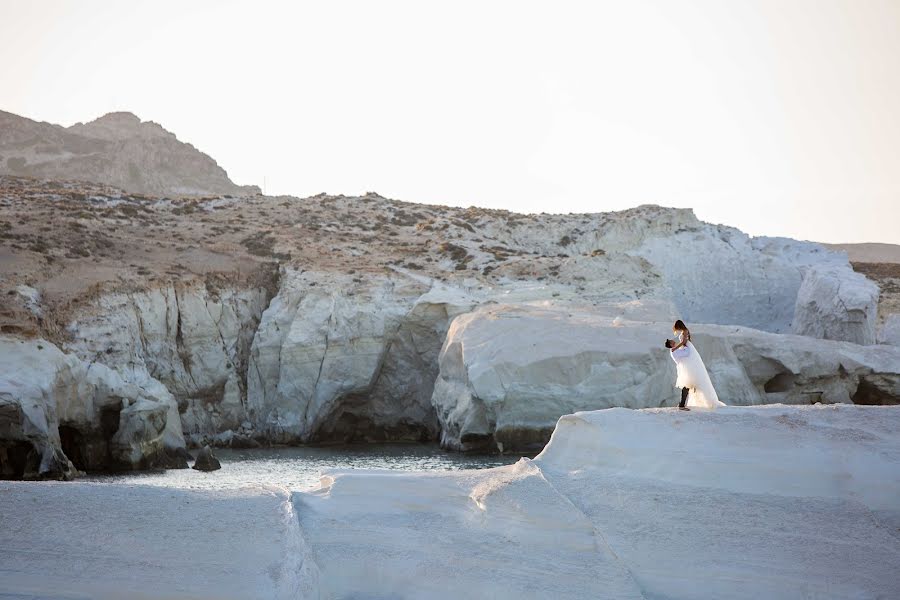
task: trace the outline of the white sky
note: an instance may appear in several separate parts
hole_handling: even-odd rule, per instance
[[[52,1],[35,2],[0,0],[0,109],[68,126],[119,109],[156,121],[216,159],[237,183],[266,183],[266,192],[305,196],[321,192],[355,194],[370,190],[408,201],[507,208],[524,212],[589,212],[615,210],[646,203],[693,208],[702,219],[732,225],[755,235],[779,235],[833,242],[874,241],[900,243],[900,0],[854,0],[531,2],[398,2]]]

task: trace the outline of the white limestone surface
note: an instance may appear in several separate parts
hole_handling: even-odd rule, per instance
[[[403,598],[424,600],[446,598],[541,599],[614,598],[623,600],[643,598],[629,573],[580,511],[554,489],[532,463],[525,459],[514,465],[487,470],[439,473],[359,472],[333,472],[324,476],[319,491],[293,494],[295,509],[319,570],[322,598]]]
[[[848,272],[846,268],[833,266],[829,268],[810,268],[806,272],[798,292],[792,328],[792,333],[823,339],[850,341],[857,344],[870,345],[876,343],[876,326],[879,292],[878,286],[861,274]]]
[[[38,464],[26,467],[25,476],[72,477],[75,469],[63,452],[59,426],[66,426],[78,432],[80,452],[89,468],[108,468],[111,460],[118,468],[141,468],[169,461],[164,455],[183,453],[185,446],[177,405],[174,398],[162,384],[148,377],[130,382],[125,382],[119,373],[99,363],[87,364],[72,354],[67,354],[46,340],[23,340],[0,335],[0,442],[0,470],[4,476],[22,476],[21,468],[10,455],[14,444],[28,444],[36,455]],[[107,410],[113,411],[112,431],[103,432],[103,413]]]
[[[677,317],[693,323],[749,326],[764,331],[873,344],[877,287],[852,269],[845,255],[812,243],[780,238],[753,238],[733,228],[701,222],[690,210],[642,206],[620,212],[577,215],[520,215],[491,211],[465,211],[461,222],[451,209],[422,208],[422,230],[391,229],[405,255],[373,264],[355,245],[346,248],[359,262],[358,269],[303,261],[282,267],[277,295],[261,287],[192,279],[171,283],[147,283],[82,304],[71,317],[68,347],[85,361],[104,363],[130,381],[157,379],[177,398],[185,437],[193,444],[304,443],[314,441],[436,438],[447,422],[432,405],[440,350],[451,319],[459,314],[495,303],[534,305],[662,324],[662,331]],[[534,440],[520,439],[517,423],[498,424],[511,444],[546,442],[556,417],[570,411],[607,406],[659,406],[671,395],[657,345],[651,354],[640,355],[637,348],[598,367],[586,353],[565,373],[552,373],[549,363],[527,376],[537,386],[513,385],[510,403],[520,410],[516,395],[554,398],[572,392],[571,380],[582,387],[539,420],[542,433]],[[332,198],[326,204],[335,212],[326,232],[338,247],[344,244],[344,210],[370,210],[373,218],[403,211],[391,201],[372,197],[363,202]],[[465,412],[472,425],[442,434],[448,445],[468,434],[477,445],[485,441],[493,415]],[[811,391],[829,401],[849,394],[832,386]],[[735,403],[755,403],[761,397],[745,384]],[[527,351],[537,341],[516,337],[515,348]],[[423,231],[442,231],[442,242],[419,237]],[[798,394],[777,401],[798,402]],[[598,385],[606,390],[596,399]]]
[[[180,404],[184,433],[188,435],[213,435],[224,430],[237,429],[247,417],[244,407],[246,369],[249,350],[260,316],[268,301],[268,293],[262,288],[238,289],[217,289],[196,283],[188,285],[172,284],[133,292],[104,295],[68,326],[72,340],[67,348],[87,362],[99,362],[119,371],[129,381],[152,379],[162,382]]]
[[[368,276],[364,279],[342,274],[288,271],[284,276],[280,290],[262,316],[249,357],[247,407],[258,431],[275,442],[307,442],[351,435],[363,439],[370,435],[413,440],[436,435],[437,423],[430,401],[433,383],[437,374],[437,356],[451,318],[473,306],[460,292],[404,276]]]
[[[819,598],[892,598],[900,595],[900,472],[900,409],[892,407],[819,406],[795,407],[771,406],[682,413],[666,409],[639,411],[612,409],[563,417],[546,449],[534,461],[552,484],[586,515],[629,569],[646,598],[688,599]]]
[[[57,402],[77,402],[80,396],[79,385],[84,376],[84,367],[77,357],[65,354],[51,344],[38,341],[25,341],[3,336],[0,341],[0,437],[7,447],[0,447],[0,470],[4,477],[19,475],[16,471],[31,470],[33,476],[72,477],[75,469],[61,449],[58,429]],[[15,444],[34,452],[36,465],[23,468],[21,457],[17,459],[12,456]]]
[[[533,460],[485,471],[439,474],[364,472],[327,473],[317,491],[293,494],[293,502],[320,573],[320,593],[323,598],[635,598],[676,600],[893,598],[900,596],[900,434],[900,409],[889,407],[823,406],[807,407],[775,405],[700,411],[610,409],[563,416],[547,448]]]
[[[0,598],[15,598],[119,600],[123,599],[244,600],[249,598],[295,600],[317,599],[317,574],[300,534],[288,493],[278,488],[249,488],[244,490],[208,492],[97,483],[0,482]]]
[[[0,491],[0,594],[13,598],[222,598],[377,598],[454,599],[462,597],[506,599],[589,598],[693,600],[895,598],[900,592],[900,407],[770,405],[703,411],[609,409],[564,416],[542,454],[510,466],[478,471],[435,472],[337,471],[324,474],[319,489],[290,495],[280,488],[198,491],[93,483],[1,482]]]
[[[492,305],[458,316],[451,325],[439,359],[440,370],[432,398],[441,425],[443,445],[457,450],[482,450],[542,447],[561,414],[612,407],[643,408],[675,405],[678,400],[674,365],[663,343],[671,335],[670,322],[634,321],[605,315],[603,311],[550,306]],[[720,399],[729,405],[841,403],[855,402],[865,404],[900,402],[900,353],[896,347],[868,346],[763,332],[747,328],[691,324],[694,343],[703,358]]]

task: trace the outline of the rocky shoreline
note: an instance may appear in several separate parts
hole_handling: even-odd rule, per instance
[[[845,254],[812,243],[776,238],[752,238],[735,229],[701,222],[688,210],[645,206],[617,213],[534,215],[402,203],[377,196],[153,198],[92,184],[0,177],[0,282],[5,303],[0,313],[3,367],[0,371],[0,469],[5,477],[70,477],[79,471],[181,464],[187,447],[325,443],[339,441],[439,440],[450,450],[493,452],[541,448],[562,413],[615,406],[636,408],[664,406],[673,401],[671,364],[661,345],[672,320],[682,317],[691,324],[721,397],[732,405],[837,403],[890,404],[900,403],[900,347],[892,335],[893,290],[854,271]]]

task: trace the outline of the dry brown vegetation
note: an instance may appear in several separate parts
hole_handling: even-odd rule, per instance
[[[399,202],[371,193],[361,197],[320,194],[306,199],[252,195],[243,197],[161,198],[129,193],[107,186],[75,181],[49,181],[3,175],[0,179],[0,292],[4,301],[0,316],[0,326],[10,333],[50,335],[64,330],[65,319],[79,304],[90,301],[99,294],[209,278],[241,285],[288,264],[304,269],[335,270],[365,274],[400,268],[439,279],[462,277],[491,279],[496,268],[525,255],[479,230],[486,221],[508,229],[533,217],[480,208],[464,209]],[[20,285],[40,290],[43,315],[30,310]]]
[[[861,262],[851,262],[854,270],[864,275],[875,282],[879,286],[880,294],[878,311],[880,320],[889,314],[900,313],[900,263],[890,262],[871,263]]]

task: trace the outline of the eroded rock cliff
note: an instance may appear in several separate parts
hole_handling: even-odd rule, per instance
[[[539,444],[559,415],[583,408],[658,406],[673,396],[671,365],[661,346],[672,320],[754,328],[734,336],[710,326],[712,351],[703,350],[724,400],[733,404],[824,401],[896,402],[895,370],[880,366],[873,323],[890,322],[878,288],[853,270],[844,255],[811,243],[772,238],[752,238],[732,228],[702,223],[689,210],[644,206],[622,212],[575,215],[518,215],[509,212],[409,204],[377,196],[220,197],[191,200],[147,197],[97,185],[0,177],[0,277],[4,301],[0,316],[2,332],[24,339],[42,337],[84,363],[106,367],[128,385],[157,384],[174,398],[181,428],[189,444],[227,446],[355,440],[414,440],[443,438],[447,447],[490,450]],[[458,340],[486,334],[480,351]],[[498,303],[508,307],[477,334]],[[534,311],[573,316],[545,320]],[[808,336],[853,342],[838,346]],[[795,330],[804,337],[781,336]]]
[[[3,477],[71,479],[80,470],[99,471],[144,469],[156,467],[186,467],[186,452],[176,400],[161,383],[149,378],[127,382],[117,372],[99,363],[85,363],[72,354],[65,354],[47,340],[22,340],[0,335],[0,473]]]
[[[265,438],[279,442],[302,442],[338,440],[435,439],[439,427],[430,400],[436,374],[437,356],[451,317],[471,307],[471,301],[449,291],[435,290],[422,281],[399,274],[361,278],[350,275],[292,271],[285,275],[280,291],[263,316],[252,347],[248,378],[248,408]]]
[[[96,361],[120,370],[127,380],[158,380],[177,399],[184,434],[198,444],[224,431],[240,429],[248,417],[244,404],[250,347],[263,311],[268,304],[269,294],[267,288],[221,289],[196,281],[187,283],[174,283],[135,292],[103,295],[68,326],[68,332],[72,341],[66,346],[85,361]]]

